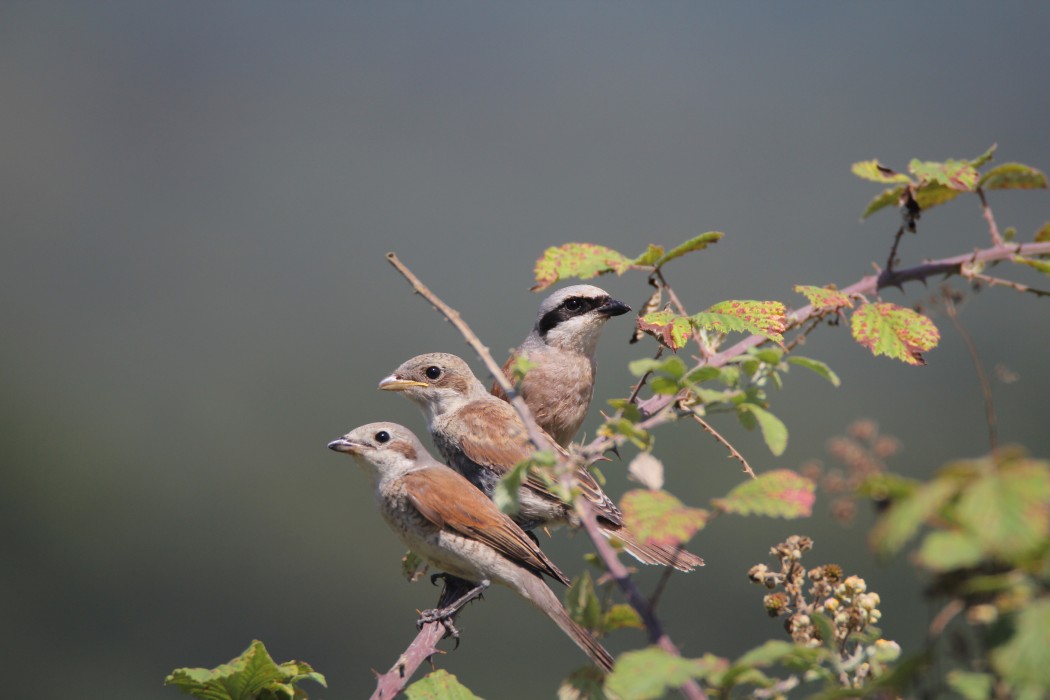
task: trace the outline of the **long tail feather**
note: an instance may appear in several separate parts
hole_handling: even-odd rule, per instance
[[[530,576],[522,581],[525,590],[520,592],[536,607],[549,616],[587,655],[598,666],[607,672],[612,671],[614,660],[610,653],[585,629],[572,620],[555,593],[554,593],[540,577]]]
[[[641,543],[625,526],[617,529],[609,528],[601,528],[601,532],[606,538],[618,540],[623,544],[624,549],[636,559],[644,564],[655,565],[671,566],[680,571],[689,572],[705,563],[703,559],[680,547]]]

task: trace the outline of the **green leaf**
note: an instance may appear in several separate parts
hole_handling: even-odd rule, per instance
[[[664,256],[664,247],[659,245],[650,244],[646,251],[633,260],[631,264],[643,266],[652,266]]]
[[[895,555],[905,543],[917,534],[920,527],[938,512],[959,490],[960,484],[951,478],[939,477],[918,487],[911,495],[894,502],[882,516],[871,531],[870,540],[873,547],[881,556]]]
[[[1050,221],[1046,221],[1042,227],[1035,232],[1034,237],[1034,242],[1045,242],[1050,241]]]
[[[434,671],[407,687],[404,692],[409,700],[482,700],[460,683],[455,675],[451,674],[444,670],[439,669]]]
[[[774,301],[730,300],[716,304],[707,310],[690,317],[697,326],[714,330],[718,332],[741,331],[763,336],[778,343],[783,341],[783,332],[787,327],[786,309],[782,303]]]
[[[981,543],[969,533],[957,531],[936,531],[928,534],[923,540],[918,553],[918,560],[921,565],[933,571],[942,572],[974,566],[982,560],[983,554]]]
[[[409,582],[415,582],[425,574],[428,569],[428,564],[426,560],[415,553],[408,550],[402,558],[402,573]]]
[[[776,664],[787,664],[796,665],[800,662],[804,665],[811,665],[817,663],[824,655],[824,651],[820,648],[808,648],[789,642],[781,640],[769,640],[758,647],[747,652],[735,662],[734,666],[757,667],[764,667]]]
[[[886,189],[870,201],[862,214],[861,220],[864,220],[877,211],[890,206],[899,207],[901,204],[901,198],[905,191],[906,186],[899,186]]]
[[[1041,260],[1019,256],[1013,256],[1012,260],[1016,263],[1027,265],[1045,274],[1050,275],[1050,261]]]
[[[656,372],[664,374],[676,379],[679,379],[685,375],[687,368],[683,361],[676,356],[672,356],[663,360],[651,359],[648,358],[636,360],[629,363],[628,368],[634,377],[640,377],[649,372]]]
[[[991,674],[953,670],[948,672],[946,678],[948,686],[962,696],[966,700],[986,700],[992,697],[995,677]]]
[[[589,630],[599,630],[602,620],[602,607],[595,590],[594,584],[589,572],[585,570],[581,575],[575,578],[564,596],[565,605],[572,619],[578,624]]]
[[[744,482],[733,489],[725,498],[713,500],[713,506],[724,512],[745,515],[751,514],[792,519],[811,515],[815,488],[814,482],[790,470],[775,470],[761,474],[755,479]]]
[[[601,670],[593,666],[588,666],[576,670],[567,677],[559,687],[557,696],[558,700],[606,700],[606,696],[602,687],[605,676]]]
[[[1050,471],[1047,464],[1033,461],[982,477],[962,492],[956,511],[959,521],[980,543],[986,553],[1006,562],[1031,553],[1044,546],[1050,533],[1050,510],[1046,504],[1050,502]]]
[[[625,417],[623,418],[614,418],[606,421],[599,427],[597,432],[600,436],[612,438],[622,436],[630,441],[640,449],[646,450],[651,448],[653,440],[651,434],[635,425],[635,421]]]
[[[672,350],[676,351],[685,345],[691,336],[692,330],[689,317],[678,315],[668,309],[636,318],[637,329],[655,337],[659,342]]]
[[[790,364],[796,365],[811,370],[824,378],[837,388],[841,383],[837,374],[824,362],[810,358],[801,356],[790,356],[787,361]]]
[[[658,268],[671,261],[693,251],[705,249],[708,245],[716,243],[725,235],[723,232],[709,231],[693,238],[677,246],[658,259],[653,266]]]
[[[752,403],[742,403],[737,406],[738,411],[748,411],[755,417],[762,432],[763,437],[772,454],[779,457],[786,448],[788,437],[788,430],[782,421],[769,411]]]
[[[923,183],[937,183],[954,190],[969,192],[976,188],[979,176],[976,168],[967,161],[949,160],[942,162],[913,160],[909,164],[909,171]]]
[[[679,687],[691,679],[700,677],[705,671],[694,661],[675,656],[658,647],[651,646],[644,649],[624,653],[617,660],[613,670],[606,679],[606,689],[623,700],[651,700],[663,697],[666,691]]]
[[[805,296],[816,311],[829,311],[844,307],[853,308],[852,300],[845,294],[835,289],[805,285],[795,285],[794,291]]]
[[[1046,175],[1038,170],[1019,163],[1006,163],[991,169],[982,176],[979,184],[982,189],[988,190],[1011,189],[1045,189],[1048,185]]]
[[[1050,689],[1050,598],[1044,597],[1025,606],[1017,615],[1016,631],[1007,643],[992,651],[991,656],[992,665],[1007,681],[1016,686],[1035,686],[1045,692]]]
[[[236,658],[211,670],[200,668],[182,668],[174,670],[165,680],[164,684],[177,686],[185,693],[207,700],[275,700],[279,698],[306,698],[306,694],[297,685],[302,679],[312,680],[326,687],[325,676],[316,672],[306,663],[293,661],[278,665],[272,659],[261,641],[254,640],[249,648]]]
[[[539,365],[539,363],[528,359],[527,353],[522,353],[516,356],[510,365],[511,377],[511,382],[514,386],[518,386],[522,381],[527,373]]]
[[[644,629],[644,623],[639,614],[633,607],[627,604],[614,604],[604,614],[601,627],[605,631],[609,632],[625,628]]]
[[[851,167],[852,173],[861,178],[871,181],[882,183],[910,183],[911,179],[905,174],[898,173],[887,167],[882,165],[876,160],[870,160],[853,163]]]
[[[992,144],[984,153],[969,162],[972,167],[978,168],[991,161],[997,148],[997,144]]]
[[[528,458],[519,463],[510,471],[505,474],[497,483],[492,494],[492,500],[501,511],[512,516],[518,513],[520,509],[520,491],[521,485],[532,463]]]
[[[925,211],[954,199],[962,193],[959,190],[949,187],[938,182],[927,182],[915,188],[913,194],[914,200],[921,210]]]
[[[851,320],[852,335],[858,343],[871,350],[874,355],[886,355],[912,365],[925,365],[922,353],[936,346],[940,337],[939,332],[930,319],[912,310],[890,303],[880,303],[864,304],[853,313]]]
[[[635,489],[627,492],[622,499],[620,505],[625,521],[638,539],[647,544],[674,546],[686,543],[698,531],[704,527],[709,516],[706,510],[687,507],[669,492],[644,489]]]
[[[607,247],[588,243],[568,243],[561,246],[548,248],[535,264],[534,273],[536,283],[530,290],[540,291],[564,278],[575,277],[587,279],[610,272],[621,274],[630,267],[631,261],[620,253]]]

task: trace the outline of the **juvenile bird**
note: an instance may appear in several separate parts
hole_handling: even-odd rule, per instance
[[[449,464],[490,497],[500,478],[534,453],[526,428],[513,406],[489,393],[461,358],[447,353],[434,353],[413,357],[378,384],[380,389],[400,392],[421,407],[436,447]],[[595,510],[602,535],[620,540],[629,553],[643,563],[669,565],[684,572],[703,564],[702,559],[682,549],[643,543],[625,526],[621,512],[586,469],[578,469],[575,474],[581,492]],[[580,525],[574,509],[560,500],[537,475],[527,474],[519,491],[520,509],[512,518],[526,531],[541,526]],[[550,436],[544,448],[568,454]]]
[[[391,423],[373,423],[356,428],[328,445],[329,449],[350,454],[371,478],[374,498],[384,519],[410,549],[431,562],[435,567],[475,585],[473,589],[446,608],[424,612],[420,622],[444,620],[494,582],[510,588],[552,619],[598,666],[608,672],[613,666],[612,656],[587,631],[575,623],[542,577],[546,575],[566,585],[570,582],[516,524],[462,476],[433,459],[413,433],[403,426]]]
[[[539,425],[561,446],[566,447],[576,435],[586,417],[593,394],[596,370],[595,353],[598,340],[609,318],[630,312],[630,306],[612,298],[602,289],[589,285],[574,285],[554,292],[541,303],[531,332],[509,358],[503,368],[507,377],[513,381],[512,368],[519,358],[524,357],[533,365],[521,380],[518,390]],[[497,384],[493,384],[491,394],[503,399],[507,398]]]

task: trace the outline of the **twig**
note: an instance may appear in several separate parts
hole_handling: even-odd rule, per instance
[[[942,633],[952,619],[965,609],[965,603],[960,599],[953,599],[943,608],[938,613],[930,624],[928,631],[928,637],[937,637]]]
[[[985,283],[990,286],[1002,286],[1014,289],[1016,291],[1024,293],[1030,293],[1039,296],[1050,296],[1050,291],[1034,288],[1024,284],[1017,282],[994,277],[974,272],[965,272],[961,273],[969,280],[973,280]]]
[[[436,653],[443,653],[436,648],[436,644],[444,637],[446,630],[441,622],[432,622],[424,625],[412,642],[387,673],[378,676],[376,689],[371,696],[371,700],[390,700],[396,697],[407,684],[421,664]]]
[[[900,242],[905,232],[905,227],[903,224],[898,230],[896,234],[887,260],[886,269],[891,270],[893,269],[897,260],[897,253]]]
[[[993,452],[998,447],[997,426],[997,421],[990,382],[981,362],[975,345],[971,336],[959,321],[956,307],[950,292],[946,290],[943,296],[947,315],[963,339],[976,370],[982,393],[989,435],[990,448]]]
[[[753,479],[758,478],[741,453],[708,423],[693,412],[692,417],[703,429],[714,437],[719,442],[730,451],[730,457],[737,459],[743,466],[743,471]]]
[[[983,189],[978,187],[976,191],[979,197],[983,217],[988,225],[993,244],[998,247],[1005,245],[998,228],[993,214],[987,202]]]

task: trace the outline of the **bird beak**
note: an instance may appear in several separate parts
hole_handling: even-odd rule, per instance
[[[379,382],[378,389],[389,391],[402,391],[411,387],[429,387],[428,383],[411,380],[404,380],[399,378],[395,375],[390,375]]]
[[[613,299],[611,299],[597,309],[601,313],[609,317],[621,315],[631,311],[631,307],[623,302]]]
[[[328,443],[327,447],[334,451],[353,454],[358,453],[366,446],[362,443],[351,440],[346,437],[342,437]]]

